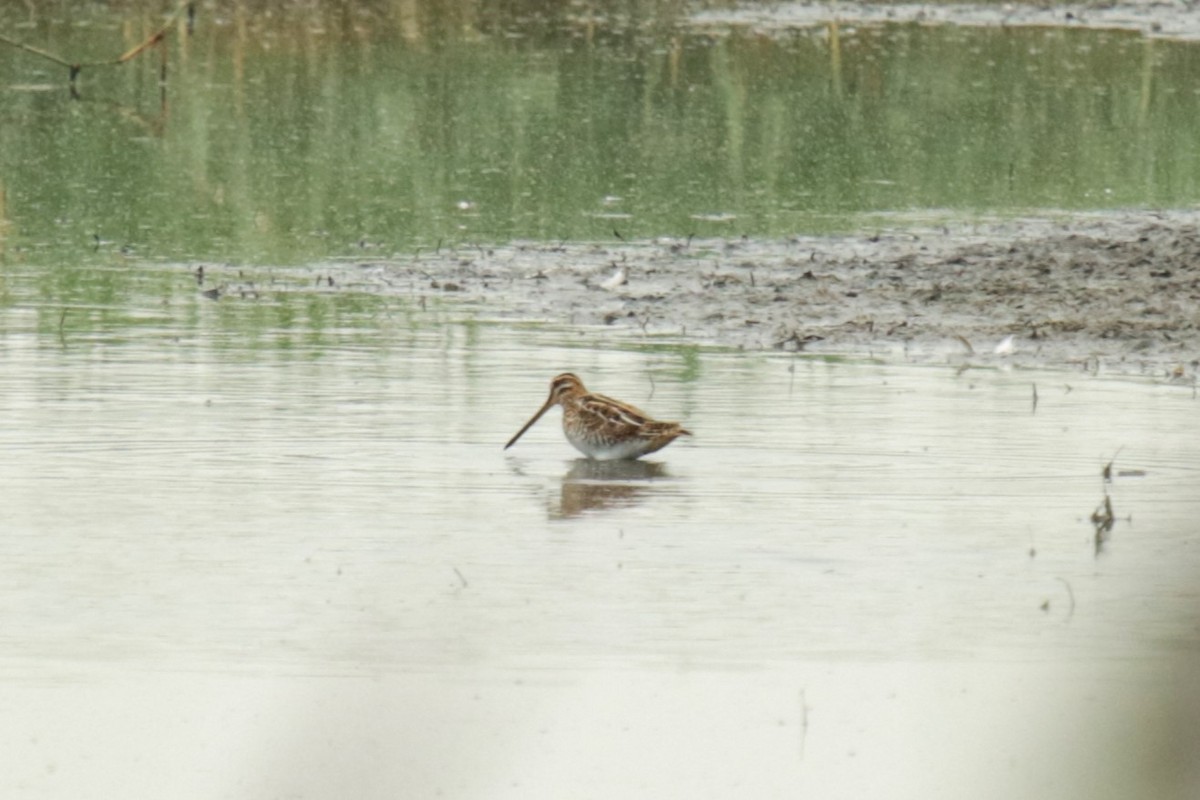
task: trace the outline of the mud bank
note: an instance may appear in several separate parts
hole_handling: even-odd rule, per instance
[[[1200,19],[1189,4],[1160,2],[1155,0],[1120,2],[1055,4],[1051,6],[1010,3],[980,5],[947,3],[774,3],[767,5],[739,5],[731,9],[711,9],[696,14],[691,21],[694,26],[719,33],[738,28],[748,28],[765,34],[827,25],[831,23],[869,25],[892,23],[986,27],[1022,26],[1134,31],[1147,36],[1186,40],[1200,40]]]
[[[1144,375],[1194,384],[1200,349],[1200,212],[1076,215],[1064,220],[1028,219],[932,227],[898,226],[875,233],[837,237],[797,237],[781,241],[669,239],[640,243],[544,245],[526,244],[425,253],[404,261],[361,263],[337,266],[337,285],[412,298],[449,300],[484,318],[621,329],[635,336],[663,336],[748,349],[838,353],[925,362],[985,365],[1003,363]]]

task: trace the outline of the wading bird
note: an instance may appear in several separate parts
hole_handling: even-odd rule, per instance
[[[512,438],[504,447],[509,448],[555,404],[563,407],[563,431],[569,442],[578,450],[594,460],[635,459],[663,448],[681,435],[692,435],[677,422],[655,421],[637,408],[603,395],[590,393],[578,377],[570,373],[564,373],[551,380],[549,397],[541,408]]]

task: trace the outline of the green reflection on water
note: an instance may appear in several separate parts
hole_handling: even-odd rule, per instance
[[[688,234],[773,236],[853,228],[871,213],[934,211],[940,213],[1187,205],[1199,200],[1197,46],[1110,32],[898,26],[808,30],[770,37],[737,31],[716,37],[664,23],[606,27],[567,18],[466,20],[449,35],[415,35],[399,17],[370,28],[351,22],[296,25],[273,17],[204,17],[192,39],[175,37],[165,104],[160,105],[156,57],[85,75],[80,101],[70,99],[57,68],[10,48],[0,48],[4,103],[0,156],[6,258],[70,265],[110,260],[121,247],[144,259],[303,264],[334,255],[390,255],[455,243],[531,239],[602,240]],[[46,49],[97,55],[136,43],[157,17],[137,26],[92,8],[87,26],[52,20],[12,31]]]

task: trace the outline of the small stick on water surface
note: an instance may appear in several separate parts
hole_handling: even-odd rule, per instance
[[[182,0],[160,28],[153,32],[143,41],[114,59],[90,62],[70,62],[55,54],[10,38],[0,34],[0,41],[68,68],[70,85],[74,88],[76,79],[84,67],[119,66],[131,60],[155,45],[165,44],[166,35],[179,17],[186,11],[188,20],[187,31],[190,36],[194,28],[194,19],[195,15],[194,0]],[[162,75],[165,80],[165,51]]]
[[[1063,583],[1067,590],[1070,604],[1067,617],[1068,621],[1072,617],[1075,610],[1075,600],[1072,588],[1069,582],[1060,576],[1056,579]]]
[[[1032,383],[1032,408],[1031,413],[1036,413],[1038,402],[1038,395],[1036,383]]]
[[[0,41],[22,50],[44,58],[67,68],[76,72],[77,66],[68,62],[56,55],[44,50],[10,38],[0,34]]]
[[[1112,483],[1112,468],[1116,458],[1123,449],[1123,446],[1116,451],[1111,459],[1104,467],[1102,472],[1103,483]]]
[[[808,707],[806,701],[805,691],[802,687],[800,691],[800,732],[799,753],[800,761],[804,758],[806,739],[808,728]]]

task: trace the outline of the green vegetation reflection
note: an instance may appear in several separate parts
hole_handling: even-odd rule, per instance
[[[233,20],[200,15],[195,36],[173,49],[165,100],[159,101],[156,58],[87,78],[74,101],[50,66],[12,48],[0,48],[6,122],[0,133],[0,258],[40,263],[91,264],[122,251],[141,259],[302,265],[332,256],[375,257],[457,244],[515,240],[602,240],[676,235],[770,237],[853,228],[865,214],[922,211],[981,212],[1187,205],[1200,201],[1200,155],[1194,146],[1200,103],[1192,84],[1200,65],[1197,47],[1112,32],[900,26],[816,29],[769,37],[738,31],[715,37],[665,23],[606,28],[574,19],[466,20],[449,33],[415,33],[396,19],[370,27],[350,21],[288,22],[265,15]],[[138,42],[156,18],[135,25],[93,10],[86,26],[46,18],[18,30],[48,50],[96,52]]]

